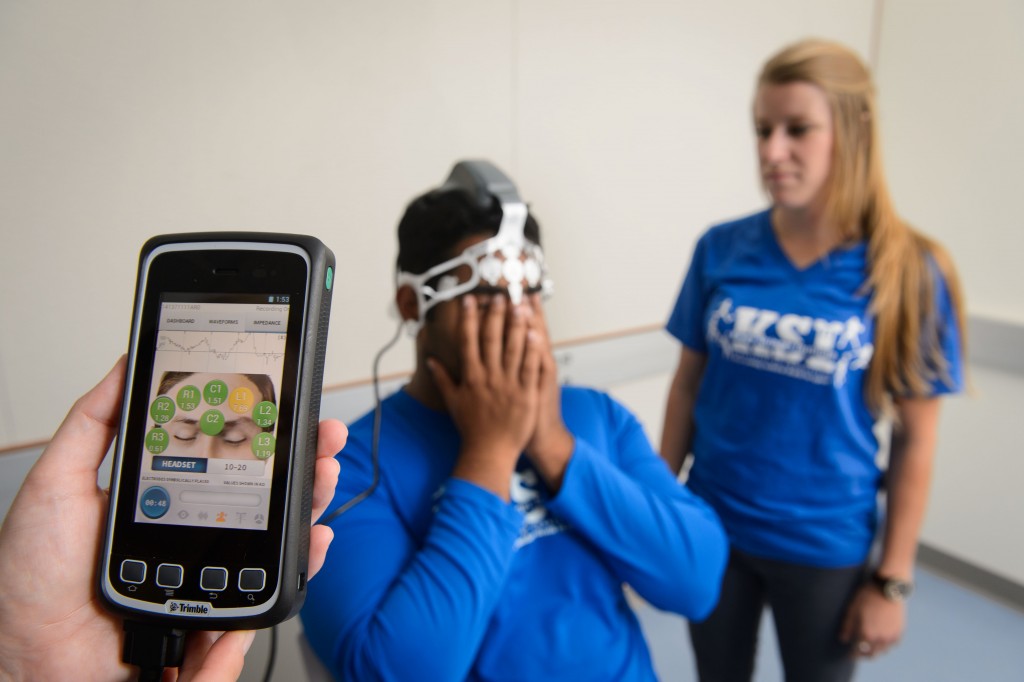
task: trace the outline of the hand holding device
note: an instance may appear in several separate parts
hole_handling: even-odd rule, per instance
[[[133,673],[121,662],[122,622],[102,607],[95,589],[95,566],[107,513],[108,495],[96,483],[97,470],[117,430],[126,364],[122,358],[104,380],[76,403],[24,482],[0,530],[0,676],[15,679],[129,679]],[[184,664],[178,679],[185,680],[202,671],[206,679],[225,680],[237,678],[252,633],[231,632],[217,639],[217,633],[191,632]],[[346,431],[342,423],[332,420],[320,424],[313,503],[318,516],[333,496],[339,470],[333,455],[344,446]],[[328,528],[313,528],[310,544],[310,570],[313,574],[322,562],[332,535]]]
[[[334,255],[317,239],[301,235],[260,233],[197,233],[154,237],[142,246],[121,418],[113,460],[107,530],[99,558],[98,589],[102,604],[125,619],[124,661],[138,665],[148,674],[180,664],[185,630],[236,630],[271,626],[297,613],[305,597],[318,414],[333,280]]]

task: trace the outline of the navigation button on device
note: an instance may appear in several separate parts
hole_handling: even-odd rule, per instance
[[[129,583],[140,584],[144,582],[147,568],[144,562],[136,560],[124,560],[121,565],[120,572],[120,577],[122,581]]]
[[[256,592],[264,589],[266,581],[266,575],[265,570],[257,568],[247,568],[241,570],[239,576],[238,587],[241,592]]]
[[[166,588],[177,588],[181,587],[183,580],[183,566],[172,564],[162,564],[157,567],[156,583],[158,586]]]
[[[228,572],[226,568],[218,567],[207,567],[202,569],[200,584],[203,590],[214,592],[225,590],[227,585]]]

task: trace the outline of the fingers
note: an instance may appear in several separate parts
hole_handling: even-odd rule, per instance
[[[348,435],[347,429],[340,421],[331,419],[322,421],[319,426],[317,453],[317,461],[315,462],[311,520],[315,524],[332,500],[336,489],[341,466],[335,456],[344,446]],[[312,525],[310,537],[308,572],[310,577],[316,574],[323,565],[330,544],[334,537],[333,530],[326,526]]]
[[[314,466],[314,477],[312,497],[312,513],[311,520],[314,524],[326,509],[334,497],[339,477],[340,465],[337,459],[330,457],[328,458],[318,458]]]
[[[885,653],[892,647],[897,644],[898,640],[892,640],[885,638],[873,638],[862,635],[855,643],[851,650],[851,655],[855,657],[868,658],[872,658]]]
[[[244,658],[255,638],[255,632],[242,630],[222,633],[200,631],[188,633],[183,664],[179,671],[178,682],[225,682],[238,679],[244,666]]]
[[[119,423],[126,365],[126,357],[122,355],[105,377],[98,384],[75,403],[58,429],[33,470],[48,473],[51,468],[59,468],[61,479],[70,474],[89,472],[95,481],[95,474],[113,439]]]
[[[178,669],[176,678],[172,674],[171,679],[176,679],[181,682],[194,679],[203,666],[212,646],[226,633],[217,631],[193,631],[186,635],[184,654],[182,664]],[[164,679],[167,679],[169,671],[165,670]]]
[[[314,525],[311,529],[310,537],[308,569],[309,577],[312,578],[322,567],[325,561],[327,552],[334,537],[334,532],[329,526],[321,525]]]
[[[522,384],[527,387],[537,387],[540,380],[540,376],[543,364],[544,355],[541,342],[537,334],[534,330],[530,330],[526,336],[526,351],[524,355],[520,375]]]
[[[342,450],[346,444],[348,433],[347,427],[341,422],[335,419],[327,419],[320,422],[318,430],[317,458],[332,458]]]
[[[869,646],[864,639],[859,614],[859,600],[855,599],[845,614],[839,633],[839,640],[845,644],[850,644],[849,655],[854,658],[865,656],[865,648]]]
[[[856,600],[847,613],[840,628],[839,641],[849,645],[849,655],[854,658],[872,658],[884,653],[898,642],[898,637],[887,636],[886,631],[870,625],[870,618],[866,621],[858,609],[859,604]]]
[[[527,335],[532,325],[533,307],[529,304],[511,305],[504,295],[494,295],[481,315],[479,302],[473,294],[461,297],[461,315],[458,337],[463,382],[473,383],[500,375],[519,380],[521,372]]]
[[[480,352],[479,317],[478,304],[475,297],[471,295],[461,296],[461,319],[458,339],[460,355],[462,363],[462,381],[478,382],[483,377],[484,373]]]
[[[540,332],[546,340],[550,339],[540,294],[534,293],[529,296],[529,302],[533,313],[532,320],[532,326]]]
[[[502,350],[504,342],[507,303],[504,295],[494,295],[485,315],[481,332],[481,359],[489,372],[500,372],[502,368]]]
[[[337,484],[340,466],[335,456],[345,445],[348,433],[347,428],[340,421],[333,419],[320,421],[318,433],[317,452],[317,459],[314,465],[314,477],[312,501],[312,522],[315,523],[323,513],[333,498]]]
[[[861,658],[870,659],[882,654],[890,647],[886,644],[865,639],[862,639],[857,641],[851,652],[852,656]]]
[[[841,625],[839,636],[839,640],[844,643],[849,643],[853,638],[856,627],[856,620],[853,608],[848,608]]]
[[[509,376],[516,376],[520,374],[520,369],[524,360],[524,350],[529,330],[527,322],[530,315],[528,307],[523,305],[511,306],[505,341],[503,365],[505,373]]]
[[[536,334],[541,353],[540,381],[544,383],[546,381],[557,382],[557,367],[551,347],[550,336],[543,310],[540,293],[530,294],[529,303],[531,311],[530,328]]]

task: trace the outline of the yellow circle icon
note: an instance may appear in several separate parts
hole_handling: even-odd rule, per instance
[[[228,402],[230,409],[234,412],[241,415],[246,415],[250,413],[253,407],[254,401],[254,397],[252,391],[244,387],[240,387],[233,390],[230,395]]]

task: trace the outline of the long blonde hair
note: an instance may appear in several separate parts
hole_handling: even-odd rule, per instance
[[[837,43],[819,40],[805,40],[784,48],[764,64],[757,86],[804,82],[817,86],[826,94],[833,118],[834,142],[827,189],[826,218],[841,229],[847,242],[862,239],[867,241],[868,274],[866,283],[871,296],[870,312],[876,319],[873,358],[867,374],[865,394],[868,405],[876,414],[888,411],[893,396],[925,396],[936,378],[951,382],[940,339],[942,331],[934,304],[931,262],[937,266],[946,283],[956,315],[963,350],[966,346],[962,290],[951,258],[942,246],[911,228],[895,212],[882,168],[874,83],[867,68],[853,51]]]

